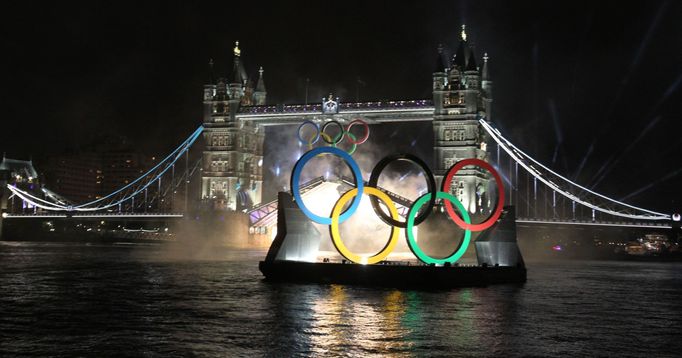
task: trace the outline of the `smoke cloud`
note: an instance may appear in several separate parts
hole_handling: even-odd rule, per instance
[[[358,147],[353,157],[361,169],[364,181],[368,181],[373,168],[384,157],[397,153],[410,153],[423,159],[431,166],[433,135],[431,126],[423,123],[391,123],[370,125],[371,132],[369,140]],[[267,127],[264,166],[264,201],[275,199],[277,191],[290,190],[290,177],[292,168],[300,156],[308,150],[308,146],[300,144],[297,138],[298,125]],[[307,207],[317,215],[328,216],[340,195],[353,188],[342,183],[339,178],[352,178],[351,172],[341,159],[326,155],[310,159],[301,174],[301,183],[323,176],[330,184],[306,195],[305,202]],[[368,197],[364,195],[355,214],[339,226],[344,244],[352,251],[360,254],[374,254],[385,246],[390,236],[391,227],[382,221],[374,212]],[[404,161],[390,163],[380,175],[378,185],[383,188],[413,201],[427,192],[427,180],[418,165]],[[430,225],[431,218],[417,228],[416,232],[423,248],[436,257],[450,255],[461,238],[461,230],[450,222],[446,226],[442,220],[435,220]],[[316,228],[322,235],[320,250],[323,255],[336,256],[336,251],[332,244],[328,226],[315,224]],[[395,228],[400,231],[398,245],[389,259],[401,258],[409,253],[403,230]],[[315,133],[304,126],[301,137],[308,138]],[[340,147],[348,150],[345,140]],[[360,128],[357,133],[353,134],[362,135]],[[314,146],[321,145],[322,140]],[[421,230],[428,226],[433,228]]]

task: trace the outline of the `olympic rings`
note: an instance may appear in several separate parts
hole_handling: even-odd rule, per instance
[[[357,124],[361,124],[365,129],[365,135],[358,140],[357,141],[349,139],[349,142],[353,144],[362,144],[367,141],[370,132],[368,124],[364,121],[360,119],[355,119],[349,123],[346,129],[346,133],[347,131],[350,135],[350,131],[353,125]]]
[[[445,207],[448,214],[458,226],[471,231],[482,231],[492,226],[500,217],[504,204],[504,188],[502,180],[498,172],[488,163],[480,159],[470,158],[458,162],[447,171],[443,181],[441,190],[444,192],[449,192],[451,183],[454,175],[465,166],[470,165],[478,166],[487,170],[492,174],[496,182],[498,194],[496,208],[489,218],[479,224],[472,224],[469,222],[465,222],[456,215],[452,206],[448,201],[445,201]]]
[[[352,155],[355,151],[358,145],[365,143],[368,139],[370,133],[369,126],[366,122],[360,119],[355,119],[350,122],[346,128],[337,120],[331,120],[324,123],[321,128],[318,124],[310,120],[303,121],[298,127],[297,136],[300,143],[307,145],[309,150],[312,150],[314,144],[318,142],[321,137],[324,142],[334,147],[336,147],[346,136],[353,147],[347,152]],[[310,139],[306,140],[302,137],[302,130],[305,125],[311,125],[315,128],[316,132]],[[350,132],[351,127],[358,124],[361,125],[366,129],[364,135],[358,140],[356,135],[355,135]],[[333,138],[325,132],[328,126],[333,124],[339,128],[339,133]]]
[[[297,131],[297,135],[299,140],[302,144],[307,144],[311,146],[317,142],[320,138],[320,134],[321,132],[319,126],[315,123],[309,120],[304,120],[299,126]],[[316,133],[310,140],[306,141],[301,137],[301,132],[302,128],[307,124],[311,125],[315,128],[316,132]]]
[[[378,180],[381,173],[391,162],[404,160],[411,162],[419,166],[425,173],[427,180],[428,192],[434,192],[436,189],[436,183],[433,175],[427,164],[419,158],[411,154],[404,154],[400,153],[383,158],[373,169],[368,182],[368,186],[373,187],[378,187]],[[391,218],[386,215],[379,205],[379,202],[376,197],[370,197],[372,206],[375,212],[385,223],[402,228],[406,228],[406,222],[401,222]],[[432,196],[429,201],[428,206],[416,219],[415,224],[418,225],[428,217],[435,205],[436,197]]]
[[[360,194],[353,202],[349,208],[339,217],[339,222],[343,222],[349,218],[358,208],[360,201],[360,195],[363,193],[364,185],[362,174],[358,165],[349,154],[338,148],[332,147],[318,147],[306,152],[296,163],[292,171],[290,185],[293,197],[303,213],[314,222],[325,225],[331,225],[333,220],[329,217],[322,217],[315,214],[307,208],[302,199],[299,186],[301,172],[305,164],[311,159],[320,154],[330,154],[335,155],[343,159],[353,174],[356,186]]]
[[[421,261],[428,264],[436,264],[453,263],[460,259],[470,244],[471,232],[488,229],[500,218],[504,203],[504,187],[499,173],[488,163],[480,159],[471,158],[460,161],[447,170],[442,184],[441,191],[437,191],[435,179],[427,164],[412,154],[396,154],[383,158],[373,169],[367,186],[364,185],[362,174],[358,165],[351,156],[358,144],[366,142],[369,129],[364,137],[359,139],[350,132],[350,127],[356,123],[366,126],[362,120],[354,120],[345,129],[336,121],[328,122],[320,129],[313,121],[306,121],[299,126],[298,136],[302,143],[301,128],[308,123],[315,126],[318,132],[308,143],[310,147],[321,138],[332,146],[314,148],[305,153],[296,163],[293,168],[290,183],[292,194],[298,206],[304,214],[314,222],[325,225],[330,225],[330,234],[333,244],[342,256],[353,262],[367,264],[377,263],[385,259],[396,246],[400,228],[404,228],[408,245],[413,254]],[[317,155],[332,154],[342,159],[353,174],[356,187],[343,194],[336,202],[329,217],[321,217],[311,212],[303,202],[299,186],[301,173],[306,163]],[[382,220],[391,226],[391,233],[388,243],[377,253],[372,256],[357,255],[349,251],[340,238],[339,225],[355,213],[364,194],[369,195],[373,209]],[[452,181],[457,172],[466,166],[476,166],[488,170],[496,180],[498,195],[495,211],[481,224],[472,224],[468,211],[457,198],[449,193]],[[395,204],[388,195],[377,187],[380,174],[392,161],[407,160],[419,166],[423,170],[427,180],[428,192],[420,197],[410,206],[405,222],[398,221],[398,212]],[[460,227],[465,230],[462,240],[452,254],[442,259],[430,257],[419,247],[413,234],[414,228],[425,220],[431,212],[438,199],[443,201],[449,217]],[[334,139],[323,130],[333,122],[342,130]],[[354,146],[348,152],[336,147],[346,134],[349,142]],[[388,208],[390,216],[384,212],[378,201],[383,201]],[[461,213],[461,217],[455,213],[452,202]],[[345,211],[341,212],[349,200],[353,201]],[[428,206],[420,213],[420,209],[428,202]]]
[[[355,263],[372,264],[382,261],[391,253],[397,244],[399,235],[399,230],[394,226],[391,227],[391,233],[390,238],[386,245],[376,254],[369,257],[361,256],[350,251],[341,240],[339,230],[339,215],[341,210],[350,199],[357,196],[359,191],[357,187],[343,194],[337,201],[332,211],[331,218],[330,234],[333,243],[339,253],[345,258]],[[389,209],[391,216],[394,220],[398,218],[398,212],[394,203],[389,196],[377,188],[371,187],[365,187],[363,192],[371,197],[376,197],[383,201]]]
[[[331,137],[327,134],[323,132],[322,131],[321,135],[324,141],[328,143],[332,141]],[[350,155],[351,155],[355,152],[357,148],[357,144],[352,144],[352,147],[346,152]],[[350,138],[354,139],[356,138],[352,133],[348,132],[347,134]],[[332,147],[337,147],[336,144],[333,144]]]
[[[442,259],[433,258],[424,253],[417,243],[413,233],[413,229],[415,225],[415,217],[417,212],[426,201],[431,200],[435,197],[439,199],[443,199],[447,202],[453,202],[461,212],[465,222],[468,224],[470,223],[470,218],[466,210],[458,199],[452,195],[443,191],[439,191],[434,195],[430,192],[421,196],[410,208],[407,218],[406,236],[409,248],[418,259],[427,264],[434,264],[455,263],[465,253],[470,241],[471,235],[471,230],[465,228],[464,236],[458,247],[453,252],[450,256]]]
[[[338,121],[334,120],[327,122],[323,125],[320,132],[325,134],[326,135],[322,137],[324,141],[328,143],[328,144],[335,145],[341,141],[344,137],[346,132],[345,131],[343,127]],[[336,125],[339,128],[339,132],[334,138],[329,140],[325,139],[325,137],[331,138],[330,137],[326,132],[327,127],[332,124]]]

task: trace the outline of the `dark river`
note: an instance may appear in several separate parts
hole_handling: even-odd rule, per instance
[[[159,356],[379,356],[522,356],[555,357],[577,356],[654,357],[682,355],[682,263],[577,261],[528,263],[528,282],[522,286],[497,286],[429,292],[328,285],[289,285],[264,283],[256,265],[265,252],[214,250],[211,260],[170,259],[162,247],[19,243],[0,242],[0,356]]]

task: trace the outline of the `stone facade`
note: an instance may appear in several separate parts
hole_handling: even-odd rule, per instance
[[[489,121],[492,98],[492,84],[488,72],[488,56],[484,54],[482,68],[478,67],[475,54],[467,39],[465,30],[463,25],[459,46],[451,61],[446,58],[440,48],[437,65],[433,77],[434,116],[433,120],[434,140],[434,173],[440,183],[449,168],[462,159],[473,158],[488,160],[486,133],[478,122],[481,117]],[[475,167],[466,167],[455,176],[452,182],[451,191],[471,213],[488,213],[494,203],[490,203],[487,194],[490,175],[485,170]]]
[[[233,74],[231,79],[221,78],[214,80],[212,74],[208,84],[204,86],[203,104],[204,108],[203,122],[204,130],[203,134],[205,147],[202,155],[202,180],[201,199],[206,209],[216,210],[243,211],[261,203],[262,190],[262,167],[264,131],[260,125],[249,121],[240,121],[235,117],[240,106],[264,105],[266,96],[262,67],[259,72],[259,78],[255,89],[248,78],[241,59],[241,53],[237,42],[234,52]],[[211,73],[213,65],[211,60]]]

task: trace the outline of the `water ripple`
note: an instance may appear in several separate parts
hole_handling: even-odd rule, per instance
[[[549,357],[578,356],[677,356],[682,348],[680,329],[682,325],[682,263],[564,262],[529,264],[528,282],[523,286],[498,286],[429,292],[329,285],[291,285],[264,283],[256,265],[264,252],[221,252],[225,259],[189,260],[162,258],[162,248],[70,245],[0,244],[0,356],[32,355],[61,357],[84,356],[368,356],[526,356]]]

